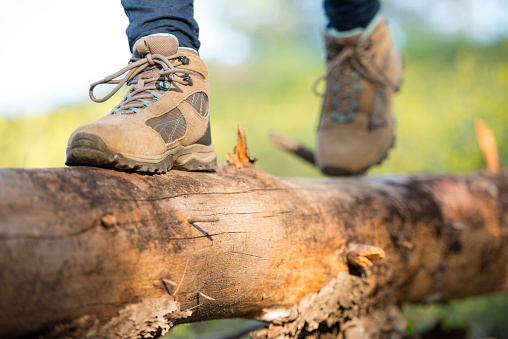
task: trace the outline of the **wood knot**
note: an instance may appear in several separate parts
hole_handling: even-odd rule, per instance
[[[385,258],[385,253],[383,249],[379,247],[363,244],[351,244],[348,249],[347,258],[348,264],[352,266],[361,267],[372,267],[373,265],[372,260],[378,260]]]
[[[115,216],[113,214],[109,213],[108,213],[104,215],[103,215],[100,220],[102,226],[108,229],[114,228],[117,224],[117,220]]]

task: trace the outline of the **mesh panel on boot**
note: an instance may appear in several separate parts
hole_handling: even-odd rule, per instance
[[[185,133],[187,127],[185,119],[178,108],[174,108],[174,109],[163,115],[155,118],[150,119],[146,121],[146,125],[152,128],[159,133],[166,143],[170,143],[182,137]]]
[[[185,101],[187,101],[202,117],[206,117],[208,113],[208,96],[203,92],[198,92],[189,96]]]

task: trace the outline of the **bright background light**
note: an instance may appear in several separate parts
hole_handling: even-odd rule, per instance
[[[90,84],[118,70],[126,65],[130,56],[125,30],[128,24],[128,20],[119,1],[90,0],[84,1],[49,0],[45,1],[31,0],[20,0],[0,5],[0,31],[4,32],[0,57],[1,72],[0,91],[0,115],[25,114],[33,114],[42,113],[56,106],[86,100]],[[227,62],[233,65],[244,62],[250,50],[249,39],[242,33],[229,28],[217,18],[219,9],[210,2],[196,1],[196,17],[203,28],[200,35],[203,41],[201,53],[205,59],[225,60],[223,51],[228,51]]]
[[[40,114],[61,105],[87,100],[89,84],[110,74],[125,66],[130,56],[125,32],[128,22],[119,1],[90,0],[84,1],[46,0],[27,0],[9,1],[1,0],[0,29],[3,33],[0,57],[0,115]],[[240,29],[234,29],[224,18],[224,12],[229,10],[229,18],[236,16],[249,19],[240,23],[246,27],[263,26],[272,27],[278,23],[278,17],[289,13],[277,13],[277,1],[253,0],[238,2],[230,0],[195,0],[196,17],[201,27],[202,56],[205,60],[236,65],[242,63],[251,55],[253,47],[249,36]],[[447,33],[461,33],[480,43],[492,43],[508,34],[508,0],[464,0],[460,1],[440,0],[386,0],[386,7],[406,14],[412,20],[416,18],[427,24],[430,29]],[[293,3],[309,15],[316,35],[324,22],[320,0],[301,0]],[[403,41],[404,36],[400,29],[405,23],[392,19],[396,40]]]

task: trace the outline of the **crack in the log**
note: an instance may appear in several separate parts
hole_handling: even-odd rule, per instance
[[[220,235],[231,234],[247,234],[251,232],[233,231],[227,231],[229,232],[224,232],[216,233],[205,235],[190,237],[183,237],[179,238],[171,237],[161,237],[158,239],[169,240],[192,240],[202,238],[206,238]]]
[[[261,256],[258,256],[253,254],[247,253],[236,251],[231,251],[228,253],[239,254],[249,256],[265,260],[269,260],[268,259]]]
[[[118,301],[116,302],[97,302],[85,303],[75,306],[83,309],[85,309],[90,307],[103,306],[108,306],[121,307],[132,304],[134,302],[130,301],[121,302],[123,301]],[[149,281],[153,281],[151,280],[146,280]]]
[[[260,216],[263,218],[269,218],[287,214],[292,214],[296,216],[305,215],[303,216],[310,215],[312,214],[297,214],[292,210],[288,210],[286,211],[277,211],[270,213],[266,211],[259,211],[237,212],[230,212],[232,213],[224,212],[216,212],[212,215],[221,216],[226,216],[247,215],[257,215],[264,214]]]
[[[241,191],[229,192],[212,192],[182,193],[171,196],[161,197],[150,199],[115,199],[116,201],[141,202],[150,202],[177,198],[182,196],[201,195],[231,195],[249,193],[263,191],[263,192],[272,191],[298,191],[321,191],[324,189],[294,188],[260,188]],[[0,241],[5,240],[21,239],[48,240],[56,240],[79,236],[93,229],[99,225],[95,224],[94,225],[78,231],[66,234],[50,235],[38,234],[0,234]],[[258,214],[267,213],[263,211],[257,211],[255,212],[244,212],[222,213],[216,213],[219,215],[239,215]],[[145,218],[143,219],[130,221],[116,224],[120,226],[130,225],[155,219],[153,218]],[[275,217],[275,216],[294,213],[293,211],[282,211],[269,215],[262,216],[265,218]],[[170,240],[189,240],[198,238],[207,237],[205,234],[204,236],[185,238],[163,238]],[[225,233],[218,233],[216,234],[210,234],[210,236],[220,235]],[[248,233],[246,232],[228,232],[231,233]],[[310,214],[301,214],[304,215],[316,215],[316,213]]]
[[[242,212],[222,213],[216,213],[216,215],[226,215],[224,216],[233,215],[248,215],[263,214],[267,214],[261,217],[274,217],[280,215],[289,214],[293,214],[297,215],[292,210],[288,210],[286,211],[279,211],[269,214],[265,211]]]
[[[93,224],[93,225],[78,231],[70,233],[64,234],[46,235],[48,234],[25,234],[21,233],[15,234],[0,234],[0,241],[5,240],[33,239],[36,240],[56,240],[70,238],[74,237],[79,236],[87,232],[92,230],[98,226],[98,224]]]
[[[227,192],[194,192],[182,193],[170,196],[159,197],[155,198],[137,199],[119,199],[116,201],[126,201],[133,202],[131,201],[140,202],[148,202],[173,199],[184,196],[199,195],[229,195],[242,194],[256,192],[261,191],[265,192],[270,191],[284,191],[297,190],[299,189],[287,188],[262,188],[258,189],[252,189],[243,191]]]

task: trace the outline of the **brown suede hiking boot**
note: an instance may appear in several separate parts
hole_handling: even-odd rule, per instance
[[[326,35],[327,64],[326,89],[317,134],[316,162],[322,172],[328,175],[351,175],[364,173],[368,168],[383,161],[394,142],[393,119],[391,112],[391,97],[398,89],[401,81],[403,64],[400,56],[394,47],[388,26],[381,17],[376,17],[368,27],[356,34],[345,37]]]
[[[111,113],[90,124],[80,127],[71,134],[68,143],[66,165],[81,165],[133,170],[143,172],[165,172],[172,168],[186,170],[208,170],[216,168],[216,156],[210,133],[208,99],[209,93],[207,68],[193,49],[179,48],[177,39],[172,36],[148,36],[135,42],[133,56],[128,66],[108,77],[91,85],[90,96],[96,102],[106,101],[126,83],[130,86],[126,96]],[[93,89],[100,84],[114,84],[118,85],[105,97],[99,100],[93,96]],[[118,80],[113,80],[126,73],[125,78]]]

